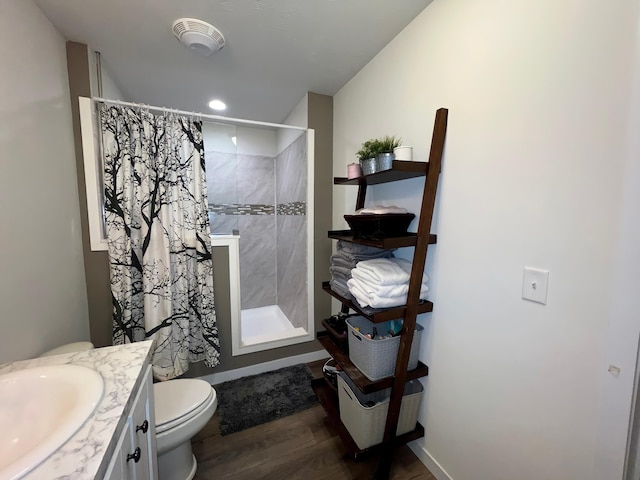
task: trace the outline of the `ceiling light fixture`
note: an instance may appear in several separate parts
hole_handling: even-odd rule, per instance
[[[214,99],[209,102],[209,107],[214,110],[218,111],[222,111],[226,109],[226,104],[222,101],[218,99]]]
[[[174,35],[186,46],[191,50],[197,53],[207,56],[222,49],[226,43],[223,35],[217,28],[210,24],[201,20],[193,18],[181,18],[174,21],[172,28]]]

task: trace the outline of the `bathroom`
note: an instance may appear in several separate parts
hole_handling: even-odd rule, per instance
[[[315,319],[329,316],[330,301],[324,293],[314,301],[316,278],[326,278],[331,244],[326,237],[314,244],[314,221],[325,229],[331,220],[330,166],[331,97],[310,93],[301,95],[291,107],[293,113],[274,122],[217,119],[203,123],[210,200],[209,205],[213,250],[216,313],[221,341],[218,368],[210,368],[201,363],[191,365],[185,377],[196,377],[212,384],[327,357],[325,352],[315,342]],[[94,236],[91,209],[100,197],[84,194],[87,170],[80,164],[58,162],[55,166],[34,171],[34,181],[49,181],[64,213],[58,220],[43,218],[40,223],[54,240],[37,249],[47,267],[12,279],[23,286],[28,282],[46,304],[54,299],[55,309],[35,307],[32,318],[15,324],[21,343],[3,343],[1,363],[35,357],[52,348],[54,354],[71,355],[101,374],[104,380],[102,398],[123,399],[136,393],[142,399],[154,389],[157,412],[162,410],[161,399],[177,394],[159,394],[156,385],[171,385],[171,381],[149,386],[144,365],[149,361],[147,341],[122,354],[108,350],[113,342],[108,262],[100,223]],[[99,55],[82,43],[66,42],[33,3],[2,3],[2,18],[24,18],[41,27],[50,49],[41,52],[31,49],[29,60],[49,76],[58,76],[59,84],[49,82],[40,89],[38,76],[28,90],[48,92],[56,101],[49,105],[16,95],[27,107],[5,103],[20,114],[35,116],[43,133],[42,142],[30,143],[36,157],[45,158],[52,153],[46,145],[56,145],[59,159],[81,157],[83,126],[71,123],[78,121],[75,103],[65,99],[65,83],[73,98],[100,94],[109,99],[127,99],[105,65],[100,70]],[[255,334],[256,327],[248,329],[251,337],[262,337],[261,342],[241,337],[241,312],[275,306],[286,323],[296,323],[290,338],[273,338],[271,329]],[[191,478],[193,472],[171,471],[169,464],[192,463],[181,447],[166,460],[160,460],[161,479]],[[140,377],[131,385],[115,378],[109,366],[122,360],[124,354],[130,371],[141,370]],[[215,398],[206,390],[201,394],[194,391],[189,398],[202,398],[200,415],[209,415],[217,409]],[[268,215],[239,215],[238,204],[270,206]],[[158,423],[151,450],[157,450],[162,458],[167,435]],[[273,262],[269,270],[248,271],[260,257]],[[149,403],[139,400],[131,412],[134,419],[136,408],[149,413]],[[86,340],[91,340],[96,347],[107,347],[105,353],[87,350]],[[236,178],[215,176],[229,166]],[[215,128],[225,130],[227,145],[221,144]],[[228,196],[218,193],[232,184],[237,188]],[[231,160],[216,164],[222,154],[231,154]],[[89,473],[96,460],[87,458],[85,462]],[[90,385],[81,372],[70,374]],[[50,319],[53,329],[48,333],[49,321],[39,325],[39,319]],[[68,116],[68,125],[60,120],[60,110]],[[220,205],[233,205],[234,209],[221,212]],[[264,251],[265,237],[271,242],[271,250]],[[56,355],[37,361],[45,366]],[[259,186],[253,193],[243,181]],[[114,427],[107,422],[99,427],[107,431]],[[143,431],[145,421],[132,421]],[[314,138],[324,141],[315,151]],[[234,242],[237,265],[232,265]],[[14,89],[13,77],[4,79]],[[3,300],[7,314],[13,308]],[[120,384],[117,393],[109,382]],[[314,161],[317,152],[324,163]],[[266,171],[263,177],[254,177],[260,171]],[[121,438],[122,452],[128,450]],[[279,169],[290,175],[276,175]],[[316,197],[314,186],[321,187]],[[191,55],[186,49],[180,55]],[[30,405],[37,410],[43,405]],[[186,384],[177,384],[181,391]]]
[[[637,2],[613,2],[435,0],[431,2],[374,2],[378,10],[386,4],[421,4],[389,38],[377,38],[400,14],[384,9],[382,20],[362,21],[369,8],[364,4],[350,26],[361,40],[375,44],[375,51],[350,71],[348,81],[319,95],[314,84],[297,91],[266,58],[267,51],[293,57],[298,43],[270,45],[262,41],[265,30],[258,24],[250,42],[265,58],[254,60],[267,71],[256,80],[279,87],[275,93],[246,98],[248,107],[232,116],[278,123],[290,122],[315,129],[314,308],[318,320],[336,311],[318,287],[328,276],[326,260],[334,247],[325,230],[345,227],[342,217],[355,202],[354,192],[332,186],[332,176],[343,176],[362,140],[387,133],[401,135],[417,158],[426,156],[433,110],[444,105],[450,108],[450,125],[434,230],[439,235],[434,258],[426,263],[434,282],[431,293],[436,309],[419,320],[425,328],[420,358],[431,367],[420,417],[429,435],[411,446],[437,479],[459,479],[540,478],[622,479],[635,388],[638,339],[636,314],[640,300],[637,294],[639,182],[637,132],[639,100],[631,87],[637,84]],[[86,43],[92,24],[67,12],[47,18],[32,0],[3,0],[0,5],[2,111],[7,119],[0,130],[0,246],[0,303],[3,307],[0,362],[29,359],[57,345],[90,339],[99,347],[110,345],[112,336],[106,253],[91,250],[85,216],[83,172],[75,160],[81,148],[75,143],[69,89],[91,97],[87,82],[95,59],[69,54],[65,40]],[[189,375],[208,378],[227,372],[254,372],[255,366],[297,356],[306,363],[321,347],[311,342],[233,356],[229,287],[217,287],[221,370],[195,365]],[[522,302],[522,266],[534,264],[551,270],[547,306]],[[137,2],[127,2],[129,11],[99,17],[103,23],[113,22],[126,30],[140,29],[153,39],[154,10],[146,3],[136,25]],[[206,75],[170,33],[166,56],[144,50],[148,60],[177,55],[176,73],[194,70],[194,78]],[[412,192],[417,181],[407,180],[407,188],[384,187],[379,196],[410,207],[420,202]],[[207,113],[208,96],[195,106],[182,99],[155,101],[129,97],[122,81],[122,99]],[[216,285],[229,284],[228,246],[214,247]],[[317,120],[328,95],[333,95],[332,126],[323,131]],[[154,79],[155,91],[171,81],[138,73],[129,90]],[[270,102],[283,104],[272,119],[251,114]],[[268,16],[271,2],[246,2],[247,7]],[[339,24],[342,17],[317,17],[316,28]],[[117,70],[137,71],[146,61],[126,62]],[[335,74],[331,58],[319,58],[329,77]],[[346,41],[330,49],[330,56],[348,50]],[[234,53],[236,39],[231,38],[221,53]],[[312,64],[324,52],[309,50],[307,61]],[[289,90],[296,99],[285,106],[282,97]],[[64,21],[74,34],[60,34]],[[295,4],[280,20],[295,16]],[[124,52],[133,47],[125,42],[116,45]],[[299,439],[309,440],[308,434],[295,429]],[[201,12],[178,11],[173,18]],[[70,77],[67,67],[84,73]],[[150,49],[155,39],[137,46]],[[234,9],[233,2],[213,2]],[[56,2],[63,9],[76,3]]]

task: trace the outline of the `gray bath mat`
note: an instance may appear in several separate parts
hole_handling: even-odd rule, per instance
[[[222,383],[214,386],[218,397],[218,406],[217,411],[220,418],[220,431],[223,436],[278,419],[307,409],[317,404],[317,399],[310,385],[313,376],[306,365],[301,364],[277,370]]]

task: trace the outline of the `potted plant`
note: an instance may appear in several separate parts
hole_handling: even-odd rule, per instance
[[[373,147],[375,147],[375,140],[366,140],[362,145],[360,149],[356,154],[360,162],[363,176],[377,172],[377,160],[376,158],[377,154],[377,150]]]
[[[368,140],[363,143],[360,150],[356,154],[360,161],[363,175],[366,175],[385,170],[391,169],[394,156],[393,152],[394,148],[400,145],[401,138],[393,136],[386,136],[381,138]]]
[[[377,155],[377,170],[380,171],[392,169],[392,163],[395,157],[393,152],[396,147],[400,145],[401,139],[395,136],[385,136],[377,141],[378,150]]]

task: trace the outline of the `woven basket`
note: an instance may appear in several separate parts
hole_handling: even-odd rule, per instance
[[[369,394],[362,393],[352,382],[344,372],[339,372],[337,377],[340,417],[342,422],[350,433],[358,448],[364,449],[382,442],[388,409],[391,389],[387,389]],[[406,383],[401,405],[396,432],[398,436],[415,429],[419,407],[423,392],[423,388],[419,381],[413,380]]]
[[[400,336],[392,337],[385,339],[372,339],[366,338],[366,334],[373,335],[373,328],[376,327],[380,335],[384,335],[381,324],[375,324],[361,316],[354,316],[347,319],[349,352],[349,357],[351,361],[368,379],[373,381],[394,375],[395,367],[400,341]],[[423,327],[416,323],[408,365],[409,370],[416,369],[418,362],[418,353],[421,334]],[[359,328],[357,332],[355,327]]]

